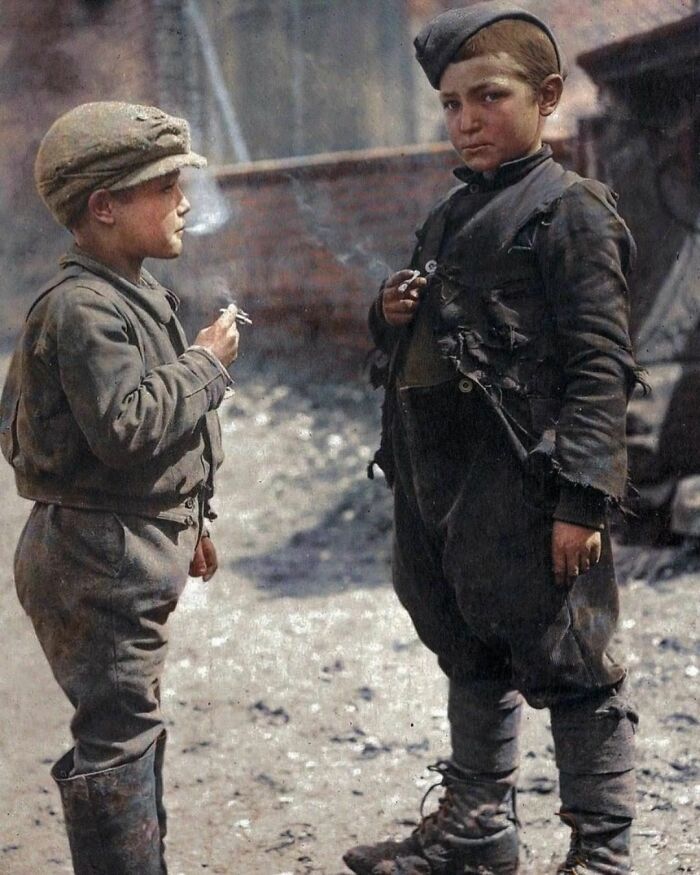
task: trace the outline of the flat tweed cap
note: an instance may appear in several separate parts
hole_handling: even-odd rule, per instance
[[[67,226],[80,214],[92,192],[100,188],[119,190],[165,175],[183,166],[204,167],[207,159],[191,151],[190,128],[185,120],[171,116],[156,107],[136,105],[120,102],[95,102],[79,105],[57,119],[43,138],[35,161],[34,172],[37,189],[47,206],[59,223]]]
[[[432,86],[437,90],[443,73],[463,43],[481,29],[503,19],[517,19],[531,22],[543,30],[551,40],[557,55],[560,73],[565,77],[566,71],[562,53],[554,35],[547,25],[535,15],[524,9],[505,0],[489,0],[489,2],[480,2],[468,7],[450,10],[435,17],[423,27],[414,40],[416,57]]]

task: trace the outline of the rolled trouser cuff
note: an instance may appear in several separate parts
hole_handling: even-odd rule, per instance
[[[551,708],[552,732],[555,749],[556,763],[560,770],[574,774],[597,774],[618,773],[633,769],[635,765],[635,738],[638,716],[632,704],[620,693],[610,693],[569,703],[561,703]]]
[[[622,689],[615,691],[604,691],[595,696],[569,703],[561,703],[551,709],[552,729],[557,765],[560,771],[560,792],[563,812],[585,812],[630,819],[635,816],[635,736],[638,719],[637,713]]]

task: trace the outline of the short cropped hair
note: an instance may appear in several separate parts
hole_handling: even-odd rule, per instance
[[[481,56],[502,53],[510,55],[525,71],[525,80],[536,92],[546,77],[560,72],[557,54],[554,46],[545,31],[532,22],[516,19],[503,19],[481,29],[463,43],[452,59],[453,63]]]

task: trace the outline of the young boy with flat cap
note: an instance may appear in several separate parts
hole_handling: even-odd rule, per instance
[[[455,172],[460,184],[434,207],[420,231],[410,268],[390,276],[370,312],[370,325],[376,344],[387,357],[382,445],[375,458],[394,490],[393,579],[397,595],[449,680],[448,710],[452,749],[450,758],[435,765],[445,791],[439,805],[406,840],[352,848],[343,859],[358,875],[416,875],[464,873],[515,874],[519,866],[516,794],[519,730],[524,702],[550,710],[555,755],[560,777],[561,817],[573,830],[569,852],[557,873],[630,873],[630,826],[634,813],[633,739],[637,717],[622,688],[626,671],[608,652],[619,611],[606,510],[623,496],[626,479],[625,412],[629,394],[637,378],[628,331],[627,275],[634,256],[634,243],[606,186],[562,169],[542,140],[543,124],[559,105],[565,71],[557,42],[544,21],[512,4],[496,0],[446,12],[429,23],[415,40],[418,61],[440,95],[449,138],[465,165]]]
[[[179,184],[180,167],[202,167],[207,161],[191,151],[188,123],[153,107],[100,101],[79,106],[58,119],[43,138],[34,167],[38,190],[54,217],[72,233],[75,243],[30,309],[10,367],[0,409],[0,437],[3,453],[14,468],[19,495],[35,502],[15,553],[16,588],[53,672],[75,710],[71,725],[75,746],[51,769],[60,791],[75,873],[82,875],[158,875],[166,871],[162,848],[166,825],[162,801],[165,731],[160,706],[160,685],[167,645],[167,623],[189,575],[210,579],[217,567],[216,553],[203,521],[209,516],[214,474],[222,459],[217,409],[231,380],[225,368],[236,359],[239,340],[233,307],[200,333],[189,347],[177,316],[178,299],[141,267],[145,257],[173,259],[181,253],[188,203]]]

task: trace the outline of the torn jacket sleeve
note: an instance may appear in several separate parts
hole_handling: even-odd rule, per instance
[[[627,476],[627,462],[625,434],[627,401],[635,379],[635,364],[631,349],[628,325],[629,307],[626,277],[635,253],[634,242],[625,224],[616,212],[614,199],[602,185],[585,183],[573,186],[565,193],[541,229],[538,252],[546,292],[555,323],[556,353],[564,371],[564,392],[557,426],[554,461],[564,481],[597,490],[617,501],[624,495]]]

